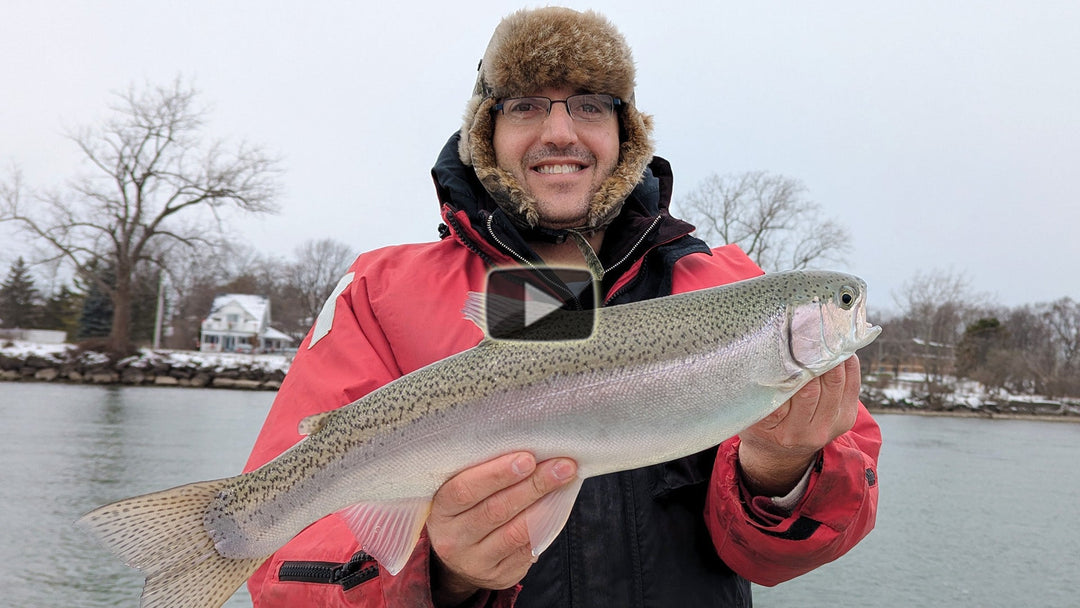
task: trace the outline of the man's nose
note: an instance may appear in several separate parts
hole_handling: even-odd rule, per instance
[[[544,122],[543,129],[543,135],[545,142],[561,146],[576,142],[576,133],[573,120],[569,113],[565,102],[553,102],[549,113]]]

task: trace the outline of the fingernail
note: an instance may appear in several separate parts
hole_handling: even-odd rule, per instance
[[[575,472],[575,467],[570,461],[560,460],[555,463],[552,467],[552,473],[555,478],[560,481],[564,481],[574,476]]]
[[[527,455],[520,455],[512,461],[512,469],[515,474],[520,477],[524,477],[530,475],[534,468],[534,460]]]

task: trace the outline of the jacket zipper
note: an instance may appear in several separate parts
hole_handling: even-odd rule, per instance
[[[486,224],[487,231],[492,240],[506,252],[517,259],[524,264],[529,266],[535,268],[534,264],[515,250],[503,242],[495,233],[493,229],[493,225],[494,215],[487,215]]]
[[[570,301],[575,302],[575,307],[579,310],[583,309],[577,294],[567,289],[566,286],[551,280],[532,262],[502,241],[495,233],[493,227],[494,215],[488,215],[486,221],[486,227],[488,234],[491,238],[502,250],[518,260],[523,264],[530,268],[538,271],[536,276],[540,278],[551,287],[561,292]]]
[[[663,217],[658,215],[642,234],[640,238],[624,257],[607,269],[609,271],[621,265],[631,258],[634,253],[641,245],[649,233],[654,229]],[[609,297],[604,298],[605,305],[616,300],[622,294],[629,290],[639,279],[640,272],[632,277],[616,291],[612,293]]]
[[[605,274],[618,267],[630,259],[642,244],[648,235],[659,223],[662,219],[662,216],[658,215],[641,235],[637,241],[625,255],[618,261],[604,269]],[[488,215],[486,222],[487,231],[492,240],[504,251],[530,267],[535,268],[535,265],[501,240],[496,234],[493,229],[493,215]],[[634,283],[632,279],[609,298],[603,299],[603,294],[600,294],[604,303],[612,301]]]
[[[371,556],[363,551],[357,552],[347,563],[329,562],[306,562],[292,561],[282,563],[278,573],[279,580],[283,581],[338,585],[342,586],[343,590],[348,590],[362,583],[377,577],[379,573],[378,565]]]
[[[605,269],[605,273],[619,266],[627,261],[641,245],[649,233],[655,228],[662,218],[662,216],[658,215],[642,234],[638,240],[622,259]]]
[[[604,269],[604,273],[608,272],[626,262],[642,244],[647,236],[656,226],[661,221],[662,217],[658,215],[646,229],[624,257],[615,263]],[[487,230],[493,241],[505,251],[523,263],[528,265],[534,267],[533,263],[528,260],[506,244],[496,235],[493,229],[493,215],[488,215],[486,224]]]
[[[494,265],[495,261],[481,250],[476,244],[471,241],[465,233],[460,223],[452,213],[448,211],[443,215],[448,225],[452,226],[454,231],[457,235],[457,240],[461,243],[468,249],[477,255],[489,267]]]

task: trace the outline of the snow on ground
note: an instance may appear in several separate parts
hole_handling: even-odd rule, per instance
[[[127,361],[129,365],[140,368],[147,368],[162,364],[167,364],[173,367],[190,367],[202,369],[233,369],[243,367],[271,371],[287,372],[294,353],[260,354],[210,353],[160,349],[156,350],[140,349],[140,354]],[[0,341],[0,355],[16,359],[25,359],[31,356],[37,356],[49,359],[61,360],[66,359],[68,353],[74,353],[76,348],[69,344],[43,344],[20,341]],[[107,359],[98,353],[86,352],[81,355],[84,360],[100,355],[102,363]]]
[[[0,342],[0,354],[14,358],[24,358],[34,355],[46,357],[50,357],[56,354],[63,354],[74,347],[68,344],[43,344],[21,341],[9,341],[5,340]]]
[[[161,350],[152,351],[144,348],[132,365],[139,367],[151,367],[158,364],[168,364],[174,367],[189,367],[220,370],[244,367],[272,371],[287,372],[294,353],[260,354],[216,353],[204,353],[196,351]]]
[[[951,388],[944,393],[945,401],[952,407],[960,407],[975,410],[983,409],[989,411],[1003,407],[1041,410],[1052,409],[1056,406],[1062,411],[1080,412],[1080,400],[1073,398],[1056,399],[1041,395],[1015,394],[1008,391],[989,388],[977,382],[949,377],[942,377],[939,382]],[[913,406],[917,408],[924,406],[924,397],[926,393],[926,378],[923,374],[901,373],[884,386],[873,388],[874,380],[872,376],[867,379],[875,398],[888,404]]]

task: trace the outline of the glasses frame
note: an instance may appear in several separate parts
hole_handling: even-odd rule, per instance
[[[583,93],[569,96],[565,99],[555,100],[541,96],[529,96],[506,98],[496,102],[492,107],[492,113],[501,113],[511,124],[526,125],[537,124],[548,117],[554,104],[563,102],[568,114],[574,121],[591,124],[601,123],[617,114],[622,106],[622,100],[618,97],[607,94]],[[581,97],[599,97],[611,99],[611,113],[598,120],[589,120],[575,115],[571,110],[569,101]],[[505,109],[507,102],[511,102],[525,99],[545,100],[547,105],[544,117],[533,122],[527,121],[516,121],[508,116]]]

